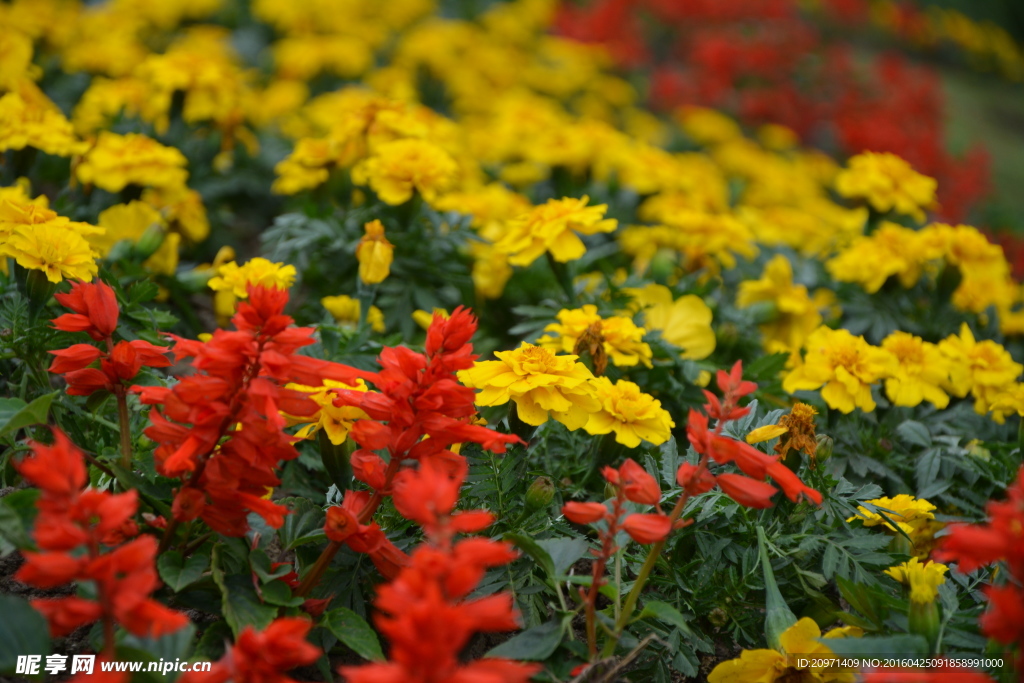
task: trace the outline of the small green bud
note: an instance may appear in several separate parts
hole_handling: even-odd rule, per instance
[[[665,248],[657,250],[651,261],[650,270],[651,276],[657,281],[664,281],[669,279],[674,273],[679,264],[679,257],[676,251]]]
[[[816,453],[815,458],[816,462],[821,463],[826,461],[832,456],[834,443],[832,437],[826,434],[816,434]]]
[[[726,611],[720,607],[716,607],[708,613],[708,619],[711,624],[717,628],[723,627],[728,621],[728,615]]]
[[[936,601],[924,603],[911,600],[908,615],[909,631],[925,637],[929,644],[930,652],[935,652],[940,625],[940,610]]]
[[[540,510],[547,507],[552,502],[555,492],[555,487],[553,481],[549,478],[545,476],[538,476],[526,491],[525,502],[527,510],[532,511]]]
[[[148,227],[136,244],[134,248],[134,252],[139,258],[144,259],[148,258],[158,250],[164,241],[166,235],[166,231],[158,225],[155,224]]]
[[[216,273],[216,269],[196,269],[184,272],[177,274],[177,280],[183,287],[187,291],[191,293],[199,293],[206,290],[209,282]]]
[[[45,307],[57,289],[57,283],[50,282],[45,273],[40,270],[26,270],[17,265],[15,272],[18,285],[28,300],[30,320],[34,322]]]
[[[766,607],[765,630],[769,647],[777,650],[781,649],[780,640],[780,635],[797,622],[797,618],[788,606],[779,589],[771,566],[767,551],[767,542],[763,527],[757,526],[759,553],[765,582],[766,598]]]

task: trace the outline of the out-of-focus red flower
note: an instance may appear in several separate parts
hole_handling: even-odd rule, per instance
[[[297,667],[313,664],[320,656],[321,650],[305,639],[313,625],[308,619],[299,617],[280,617],[259,633],[251,627],[244,629],[233,646],[208,672],[187,672],[178,680],[182,683],[223,683],[227,681],[261,683],[294,683],[286,673]]]
[[[571,521],[578,524],[590,524],[604,519],[608,513],[607,509],[603,504],[594,502],[568,502],[563,505],[562,510],[565,517]]]
[[[52,321],[56,329],[71,332],[85,331],[94,339],[98,341],[111,337],[117,326],[119,311],[116,296],[112,287],[98,280],[91,283],[72,282],[70,292],[55,294],[56,301],[75,312],[70,314],[65,314]]]
[[[656,479],[629,457],[620,467],[618,473],[619,480],[627,500],[635,503],[649,505],[656,505],[660,502],[661,494],[661,489]]]
[[[763,509],[772,506],[771,498],[778,490],[767,483],[738,474],[724,473],[716,476],[716,481],[723,492],[738,503],[747,507]]]
[[[622,524],[622,528],[638,543],[649,544],[665,540],[672,529],[672,523],[668,515],[634,513],[626,517]]]

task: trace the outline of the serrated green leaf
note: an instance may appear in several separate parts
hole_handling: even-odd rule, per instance
[[[179,551],[167,551],[158,557],[157,566],[161,579],[172,591],[177,592],[198,580],[209,567],[209,558],[201,554],[195,554],[186,559]]]
[[[503,535],[503,540],[511,542],[518,548],[531,557],[543,570],[550,580],[557,580],[558,574],[556,570],[554,562],[547,550],[542,547],[530,537],[523,534],[513,533],[507,533]]]
[[[339,640],[360,656],[370,661],[383,661],[384,657],[377,634],[363,618],[348,608],[335,608],[324,613],[321,625],[326,628]]]
[[[932,443],[931,434],[925,425],[914,420],[906,420],[896,428],[896,432],[905,442],[926,448],[931,447]]]
[[[590,545],[586,539],[577,537],[578,538],[565,538],[545,539],[536,541],[537,545],[547,552],[552,561],[555,576],[565,575],[575,562],[585,555]]]
[[[665,602],[657,601],[648,601],[636,618],[638,620],[648,618],[653,618],[671,625],[678,629],[683,633],[689,636],[694,635],[687,622],[686,618],[674,607]]]
[[[323,527],[325,514],[323,510],[306,498],[285,498],[276,502],[291,509],[291,514],[286,515],[284,523],[278,531],[278,535],[282,545],[286,551],[311,542],[315,542],[325,538]]]

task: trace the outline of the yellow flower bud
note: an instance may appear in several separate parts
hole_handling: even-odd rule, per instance
[[[365,232],[356,249],[356,256],[359,262],[359,276],[362,281],[368,284],[378,284],[388,277],[393,259],[394,246],[386,238],[383,224],[378,220],[374,220],[364,225]]]

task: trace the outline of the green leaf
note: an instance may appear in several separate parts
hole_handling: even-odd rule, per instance
[[[324,517],[325,513],[321,508],[306,498],[285,498],[276,502],[289,508],[292,513],[285,516],[284,523],[278,531],[278,536],[285,551],[291,550],[299,546],[326,538],[323,531]]]
[[[24,427],[36,424],[45,424],[48,419],[50,404],[61,391],[57,391],[40,396],[27,405],[19,399],[0,399],[0,437]]]
[[[193,655],[198,660],[218,661],[225,651],[225,644],[231,637],[230,629],[225,620],[220,620],[211,624],[205,629],[196,646]]]
[[[561,642],[565,623],[564,619],[554,619],[538,626],[526,630],[516,635],[487,652],[485,657],[498,657],[516,660],[544,660],[553,654]]]
[[[538,546],[547,552],[553,563],[555,576],[564,576],[575,562],[585,555],[590,545],[585,538],[578,537],[574,538],[564,538],[545,539],[536,541]]]
[[[142,637],[126,634],[118,644],[118,650],[122,647],[130,648],[147,654],[154,660],[174,661],[176,659],[186,659],[190,654],[196,631],[194,624],[190,623],[176,631],[164,635],[158,638]]]
[[[325,613],[321,622],[322,626],[326,628],[341,642],[365,659],[372,661],[383,661],[384,657],[377,634],[363,618],[348,608],[335,608]]]
[[[941,448],[930,448],[923,453],[918,457],[916,465],[916,479],[918,491],[923,491],[928,489],[931,484],[935,481],[939,474],[942,462]]]
[[[265,603],[274,605],[290,607],[297,607],[303,604],[304,598],[297,596],[292,596],[291,588],[285,582],[278,580],[274,580],[261,586],[262,597]]]
[[[164,553],[158,558],[157,567],[162,581],[175,592],[179,591],[198,580],[209,567],[209,560],[205,555],[195,554],[185,559],[179,551],[169,551]]]
[[[819,642],[826,646],[836,654],[842,656],[876,657],[880,654],[895,656],[899,655],[914,656],[927,656],[929,651],[927,641],[923,636],[908,634],[887,636],[866,636],[858,638],[840,638],[818,639]]]
[[[896,428],[897,434],[907,443],[927,448],[932,446],[932,440],[931,435],[926,426],[919,422],[912,420],[906,420]]]
[[[770,381],[776,379],[779,373],[784,369],[789,357],[787,353],[778,353],[763,356],[744,367],[744,378],[753,381]]]
[[[523,534],[513,533],[510,532],[503,535],[503,540],[512,542],[518,548],[531,557],[544,571],[552,581],[556,580],[558,575],[555,566],[554,561],[548,551],[542,547],[530,537]]]
[[[257,630],[262,630],[272,622],[278,611],[276,607],[263,604],[256,593],[250,576],[236,574],[225,576],[221,564],[222,543],[214,546],[212,557],[212,576],[221,593],[222,599],[222,613],[236,638],[246,626],[252,626]]]
[[[50,653],[50,640],[47,622],[41,614],[32,608],[28,602],[20,597],[0,595],[0,613],[3,617],[0,621],[0,673],[14,673],[18,655],[36,654],[44,656]]]
[[[675,627],[688,636],[694,635],[687,623],[686,618],[674,607],[665,602],[657,601],[650,601],[645,603],[643,609],[635,619],[653,618],[671,625]]]
[[[851,581],[838,576],[836,580],[841,594],[849,605],[874,625],[870,630],[880,630],[889,614],[889,609],[881,589],[876,586],[869,586]]]
[[[4,542],[0,552],[0,557],[4,557],[15,550],[32,547],[32,542],[21,517],[15,509],[8,505],[5,499],[0,499],[0,541]]]
[[[838,550],[835,546],[830,544],[826,548],[823,555],[822,568],[823,575],[828,579],[832,578],[835,574],[839,558]]]
[[[275,570],[271,571],[271,562],[265,551],[261,549],[250,550],[249,559],[250,567],[263,583],[268,583],[285,575],[293,570],[292,566],[286,563]]]

